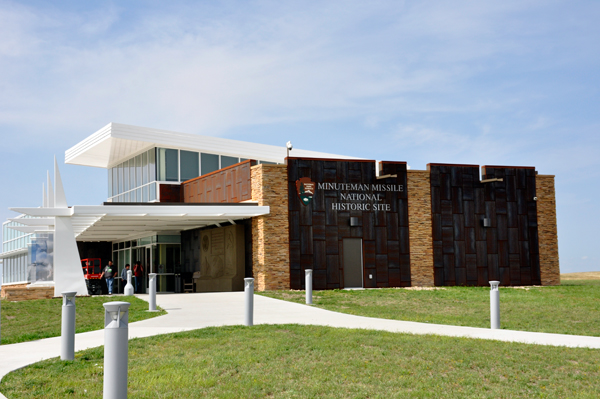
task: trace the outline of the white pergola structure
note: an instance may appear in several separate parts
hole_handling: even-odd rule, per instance
[[[213,225],[219,226],[223,223],[236,223],[234,221],[269,214],[269,207],[250,202],[235,204],[181,204],[145,203],[121,205],[117,204],[107,204],[95,206],[67,206],[65,195],[57,164],[55,159],[55,188],[52,196],[52,187],[48,178],[48,195],[44,189],[44,206],[35,208],[11,208],[11,210],[33,217],[13,219],[26,226],[16,226],[11,228],[28,233],[54,232],[54,296],[60,296],[61,292],[75,291],[80,295],[88,295],[77,247],[76,241],[116,241],[139,238],[153,234],[166,234]]]

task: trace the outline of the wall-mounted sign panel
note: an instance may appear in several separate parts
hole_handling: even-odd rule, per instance
[[[290,230],[290,281],[292,289],[304,289],[304,269],[313,269],[313,285],[315,289],[345,288],[344,252],[344,242],[362,242],[362,251],[355,251],[362,254],[363,287],[390,287],[411,286],[408,222],[408,208],[406,188],[406,163],[398,162],[382,163],[380,174],[388,177],[377,179],[375,161],[356,161],[289,158],[288,165],[289,222]],[[351,238],[363,240],[347,241]]]

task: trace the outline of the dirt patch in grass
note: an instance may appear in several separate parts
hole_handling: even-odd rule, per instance
[[[563,280],[600,280],[600,271],[596,271],[598,272],[585,272],[569,273],[561,274],[560,276],[562,281]]]

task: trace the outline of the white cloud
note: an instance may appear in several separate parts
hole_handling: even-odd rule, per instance
[[[345,2],[291,3],[256,2],[217,10],[209,6],[183,7],[181,11],[139,10],[133,19],[122,9],[110,7],[77,14],[57,9],[43,16],[40,10],[22,7],[2,8],[3,20],[16,20],[21,27],[7,48],[14,49],[12,59],[1,57],[0,64],[10,77],[2,80],[0,124],[59,131],[64,126],[98,126],[111,121],[158,125],[182,130],[216,134],[237,126],[299,120],[332,120],[362,115],[369,121],[389,119],[398,113],[450,113],[494,109],[516,101],[513,97],[493,98],[464,89],[467,81],[497,62],[496,55],[511,56],[523,51],[524,12],[537,7],[536,2],[505,2],[497,4],[463,3],[459,6],[440,2],[431,4],[404,2],[349,3]],[[529,21],[525,36],[534,38],[552,28]]]

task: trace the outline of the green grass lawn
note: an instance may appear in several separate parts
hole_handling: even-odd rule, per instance
[[[134,340],[129,342],[129,398],[263,398],[267,397],[304,398],[526,398],[536,397],[595,398],[600,390],[600,352],[596,350],[529,345],[483,340],[401,334],[374,331],[291,325],[263,325],[251,327],[238,326],[206,329]],[[9,398],[101,398],[103,379],[103,347],[77,352],[75,361],[47,360],[8,374],[0,384],[0,391]]]
[[[0,318],[1,322],[1,344],[9,344],[51,337],[60,336],[61,332],[62,298],[48,299],[16,302],[2,301]],[[104,311],[103,302],[122,301],[130,302],[129,318],[130,322],[143,320],[167,313],[163,312],[148,312],[148,303],[133,296],[94,296],[90,297],[77,297],[75,301],[76,307],[76,333],[104,329]]]
[[[357,315],[390,319],[486,328],[490,327],[490,316],[489,287],[444,287],[444,289],[430,290],[384,289],[313,291],[313,305],[330,310]],[[515,288],[500,288],[500,302],[501,326],[504,329],[581,335],[600,336],[600,280],[573,280],[564,282],[562,286]],[[301,303],[305,303],[305,291],[269,291],[258,293],[266,296]]]

